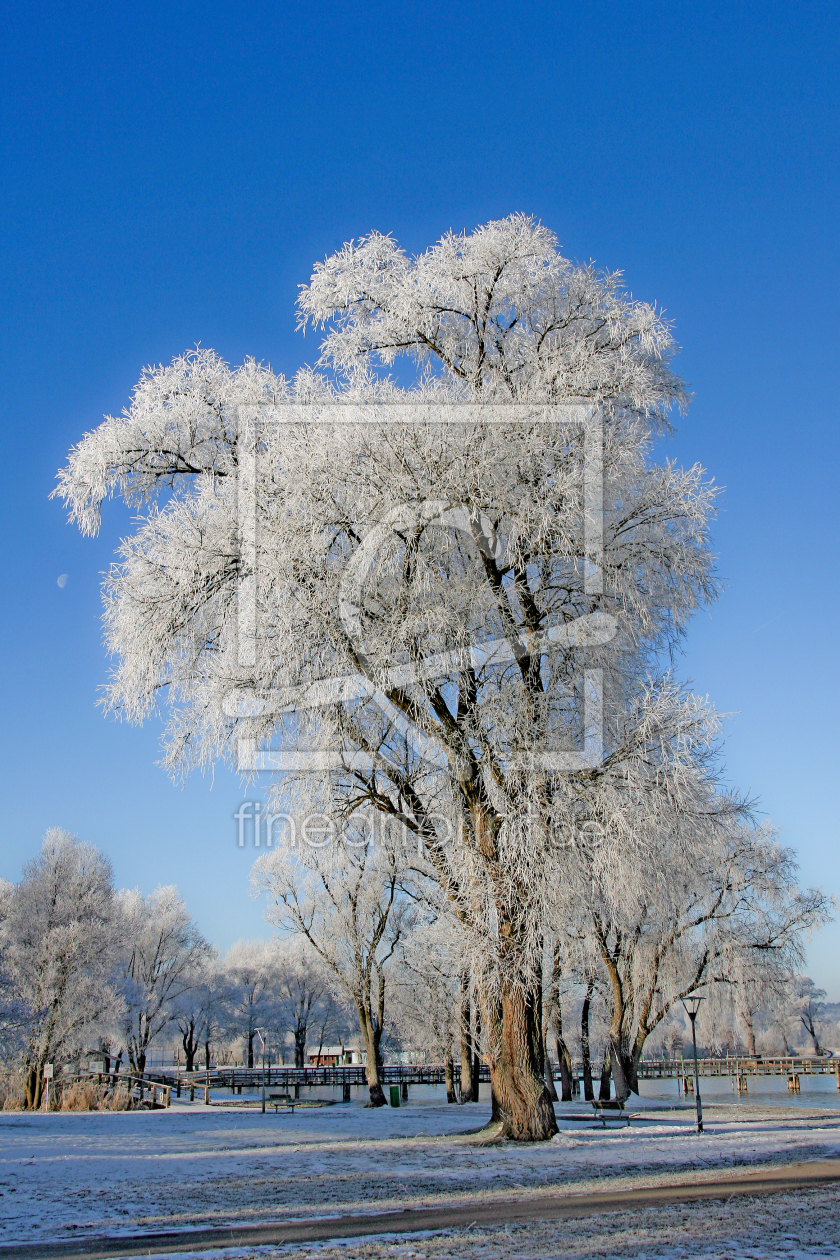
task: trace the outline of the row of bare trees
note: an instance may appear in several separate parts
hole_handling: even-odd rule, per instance
[[[316,958],[293,942],[238,942],[223,959],[205,940],[175,887],[160,887],[148,896],[137,890],[114,890],[110,863],[98,850],[57,829],[46,834],[39,856],[25,866],[21,882],[0,887],[0,1051],[6,1067],[20,1066],[26,1106],[39,1107],[46,1063],[60,1070],[91,1051],[102,1054],[110,1071],[126,1063],[134,1073],[144,1073],[151,1046],[163,1037],[180,1039],[187,1068],[193,1069],[202,1051],[209,1066],[212,1048],[242,1046],[242,1057],[252,1066],[257,1028],[273,1048],[275,1061],[287,1053],[302,1065],[307,1037],[331,1037],[344,1032],[348,1020]]]

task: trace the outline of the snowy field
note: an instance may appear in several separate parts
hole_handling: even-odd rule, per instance
[[[840,1156],[840,1113],[836,1096],[810,1082],[811,1096],[767,1106],[754,1094],[748,1103],[707,1092],[705,1135],[695,1134],[693,1111],[665,1109],[679,1104],[673,1087],[662,1102],[650,1096],[641,1103],[644,1118],[630,1127],[608,1129],[561,1118],[561,1133],[548,1144],[479,1146],[468,1134],[488,1119],[488,1106],[447,1107],[430,1091],[413,1090],[411,1100],[398,1109],[367,1110],[358,1104],[298,1108],[293,1116],[239,1106],[175,1105],[167,1112],[30,1115],[0,1113],[0,1241],[4,1244],[264,1221],[450,1203],[481,1192],[482,1198],[539,1195],[545,1191],[630,1188],[676,1181],[695,1182],[698,1172]],[[612,1256],[840,1256],[840,1193],[833,1189],[807,1189],[793,1196],[649,1209],[636,1213],[451,1235],[229,1252],[231,1256],[391,1257]],[[557,1104],[558,1115],[591,1114],[588,1104]]]

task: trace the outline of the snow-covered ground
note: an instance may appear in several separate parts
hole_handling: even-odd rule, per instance
[[[563,1188],[580,1190],[694,1180],[698,1171],[840,1156],[840,1112],[815,1093],[811,1105],[801,1098],[792,1106],[707,1101],[705,1135],[695,1134],[693,1110],[665,1110],[650,1097],[642,1108],[646,1118],[628,1128],[597,1129],[588,1123],[561,1119],[561,1134],[547,1144],[480,1146],[467,1134],[489,1118],[485,1103],[461,1108],[419,1097],[398,1109],[367,1110],[357,1104],[298,1109],[293,1116],[233,1107],[175,1106],[167,1112],[28,1115],[0,1113],[0,1243],[236,1223],[444,1203],[480,1192],[484,1199]],[[663,1209],[590,1220],[475,1232],[463,1238],[382,1241],[246,1253],[350,1258],[390,1256],[444,1257],[661,1255],[736,1256],[840,1255],[840,1202],[836,1191],[817,1189],[792,1197]],[[559,1115],[590,1114],[588,1104],[558,1104]],[[616,1241],[622,1230],[639,1235],[634,1243]]]

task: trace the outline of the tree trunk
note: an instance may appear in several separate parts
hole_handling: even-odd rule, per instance
[[[563,1036],[562,1008],[558,991],[555,995],[553,1015],[555,1027],[555,1039],[558,1058],[558,1064],[561,1076],[561,1083],[562,1101],[567,1102],[572,1100],[571,1058]]]
[[[591,1062],[589,1018],[593,986],[589,984],[583,1001],[581,1013],[581,1046],[584,1099],[591,1102],[594,1097]]]
[[[623,1104],[632,1092],[638,1093],[638,1085],[637,1076],[632,1054],[628,1054],[620,1038],[615,1038],[611,1035],[608,1042],[609,1058],[616,1099]]]
[[[544,1078],[547,1091],[553,1103],[559,1101],[554,1081],[554,1070],[549,1056],[547,1041],[544,1048]]]
[[[564,1103],[572,1100],[571,1056],[563,1038],[559,1036],[555,1040],[555,1044],[561,1080],[561,1098]]]
[[[822,1051],[814,1023],[813,1018],[809,1016],[803,1016],[801,1021],[812,1042],[814,1049],[814,1054],[822,1056]]]
[[[472,1017],[472,1006],[470,994],[470,977],[468,972],[463,972],[461,978],[460,1039],[461,1067],[460,1074],[460,1100],[462,1104],[472,1101],[472,1062],[473,1058],[471,1029]]]
[[[611,1067],[610,1044],[608,1040],[605,1050],[600,1079],[599,1096],[599,1101],[609,1101],[611,1092]]]
[[[453,1104],[457,1101],[454,1083],[454,1070],[453,1061],[451,1055],[447,1055],[444,1065],[445,1076],[446,1096],[448,1104]]]
[[[748,1027],[747,1043],[748,1049],[748,1053],[750,1057],[755,1057],[757,1052],[756,1049],[756,1042],[754,1029],[752,1027]]]
[[[503,987],[500,998],[490,1000],[485,1022],[490,1063],[493,1119],[501,1122],[502,1136],[521,1141],[541,1141],[552,1137],[558,1130],[553,1105],[544,1082],[544,1051],[542,1039],[541,984],[537,979],[527,990],[520,986],[510,985]]]
[[[209,1072],[210,1066],[210,1041],[206,1039],[205,1044],[205,1067]]]
[[[24,1101],[26,1109],[36,1110],[40,1107],[42,1095],[42,1076],[38,1062],[27,1067],[24,1078]]]
[[[381,1033],[373,1027],[366,1011],[357,1008],[359,1019],[360,1027],[367,1051],[366,1076],[369,1090],[369,1102],[366,1106],[375,1107],[385,1106],[387,1101],[380,1080],[380,1041]]]
[[[193,1020],[187,1024],[186,1030],[182,1029],[182,1043],[185,1055],[185,1067],[188,1072],[192,1072],[194,1068],[194,1062],[196,1054],[198,1050],[198,1043],[195,1034],[195,1026]]]
[[[254,1068],[254,1057],[253,1046],[255,1033],[251,1030],[249,1030],[247,1048],[247,1064],[248,1068]]]
[[[481,1037],[480,1003],[474,1002],[473,1009],[472,1052],[470,1084],[471,1102],[479,1103],[480,1089],[480,1064],[481,1060],[479,1050]]]
[[[544,1022],[544,1050],[546,1062],[546,1084],[553,1101],[558,1101],[553,1075],[549,1065],[547,1028],[553,1023],[555,1034],[555,1043],[561,1080],[562,1101],[571,1101],[571,1059],[565,1044],[563,1033],[562,1004],[560,994],[561,966],[560,945],[556,945],[553,952],[551,978],[548,989]]]

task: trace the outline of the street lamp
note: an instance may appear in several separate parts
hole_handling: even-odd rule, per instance
[[[266,1108],[266,1043],[262,1033],[259,1029],[255,1029],[256,1035],[260,1037],[262,1052],[263,1075],[262,1084],[262,1114],[265,1114]]]
[[[695,1096],[697,1120],[697,1133],[703,1133],[702,1105],[700,1092],[695,1023],[700,1003],[703,999],[703,995],[690,994],[682,999],[683,1006],[691,1022],[693,1046]]]

